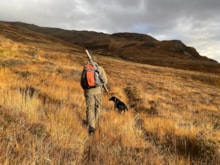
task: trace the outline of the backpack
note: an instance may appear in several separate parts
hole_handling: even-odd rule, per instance
[[[85,65],[82,73],[81,85],[83,89],[87,89],[94,88],[100,86],[104,85],[103,84],[103,81],[100,76],[98,69],[98,67],[88,63],[88,64]]]

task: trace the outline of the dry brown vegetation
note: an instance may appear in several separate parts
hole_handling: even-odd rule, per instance
[[[35,25],[17,22],[8,22],[5,24],[12,29],[16,29],[19,33],[19,37],[23,39],[19,41],[26,42],[31,40],[29,34],[33,35],[32,41],[39,42],[43,39],[45,40],[45,36],[42,34],[46,34],[47,38],[53,41],[58,41],[69,45],[73,44],[92,50],[98,54],[106,56],[114,57],[118,58],[119,57],[126,60],[139,63],[159,66],[170,67],[179,69],[199,71],[211,73],[220,73],[220,64],[212,59],[206,57],[199,54],[196,49],[191,46],[185,45],[182,41],[178,40],[170,40],[160,41],[147,34],[129,33],[126,32],[110,34],[94,32],[95,31],[85,31],[67,30],[55,28],[43,27],[37,26]],[[10,38],[17,39],[9,34],[8,35]],[[24,34],[29,36],[24,37]]]
[[[108,87],[110,92],[105,94],[103,101],[103,108],[96,134],[92,136],[88,136],[85,121],[85,105],[83,93],[79,83],[82,66],[87,60],[83,49],[77,48],[68,48],[62,44],[44,43],[26,44],[13,41],[0,35],[0,90],[1,94],[0,101],[0,164],[8,165],[13,164],[86,164],[168,164],[172,165],[201,164],[220,164],[220,74],[180,70],[169,68],[134,63],[107,57],[100,56],[91,52],[105,69],[107,73],[109,81]],[[117,96],[127,104],[129,108],[128,112],[120,114],[113,110],[112,102],[108,101],[109,96]]]

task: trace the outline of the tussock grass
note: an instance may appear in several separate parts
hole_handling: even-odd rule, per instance
[[[97,134],[91,139],[91,141],[86,148],[84,152],[85,156],[83,162],[81,163],[86,164],[89,162],[93,164],[100,163],[109,164],[142,164],[140,163],[149,164],[161,164],[161,159],[156,148],[152,147],[151,144],[144,139],[143,131],[141,129],[137,129],[135,125],[136,125],[133,115],[130,111],[130,113],[119,114],[115,111],[109,111],[111,112],[104,111],[100,120],[99,124],[99,128]]]
[[[103,107],[95,135],[89,137],[85,123],[86,116],[85,111],[85,100],[79,82],[81,71],[86,60],[85,55],[74,49],[66,50],[66,47],[58,46],[62,51],[57,51],[58,47],[53,52],[53,45],[28,45],[17,43],[0,36],[4,40],[0,41],[0,60],[3,64],[0,68],[0,93],[0,164],[122,164],[178,164],[182,165],[189,164],[219,164],[220,134],[220,115],[219,110],[220,100],[219,75],[173,69],[133,63],[107,57],[97,56],[99,62],[105,68],[109,81],[108,87],[110,92],[105,94],[103,98]],[[108,100],[113,95],[121,99],[127,104],[129,111],[124,113],[118,113],[113,107],[113,103]],[[11,61],[10,65],[5,65],[7,61]]]

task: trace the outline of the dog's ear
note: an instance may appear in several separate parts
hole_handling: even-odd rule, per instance
[[[113,101],[114,100],[112,96],[111,98],[108,99],[111,101]]]
[[[115,98],[117,98],[113,96],[108,100],[115,101]]]

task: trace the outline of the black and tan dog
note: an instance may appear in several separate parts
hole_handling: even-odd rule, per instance
[[[114,109],[115,109],[119,110],[117,111],[120,112],[124,111],[125,113],[126,109],[128,112],[128,109],[126,105],[124,104],[126,103],[124,103],[120,100],[117,98],[113,96],[113,98],[112,96],[109,100],[114,102]]]

